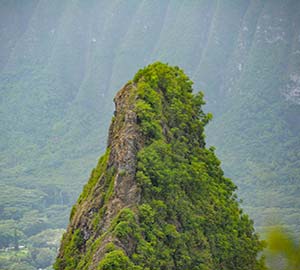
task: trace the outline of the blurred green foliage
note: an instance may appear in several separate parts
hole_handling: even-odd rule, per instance
[[[300,269],[300,243],[299,236],[294,235],[279,227],[270,230],[267,237],[268,247],[268,258],[267,258],[270,262],[272,269],[276,269],[295,270]],[[273,264],[275,260],[276,265]]]

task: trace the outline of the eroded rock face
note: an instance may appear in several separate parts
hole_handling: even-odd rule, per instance
[[[140,197],[140,193],[136,185],[135,176],[137,161],[137,152],[141,147],[142,141],[140,133],[138,132],[137,123],[137,117],[134,110],[135,88],[132,84],[124,86],[126,87],[119,91],[115,98],[116,112],[115,119],[110,128],[110,133],[108,141],[108,146],[111,150],[108,163],[108,166],[112,168],[116,171],[115,181],[113,195],[110,202],[107,207],[107,211],[104,217],[104,228],[108,228],[112,217],[121,209],[138,203]]]
[[[130,243],[125,247],[119,240],[107,232],[114,218],[121,209],[128,207],[132,208],[140,201],[140,192],[136,182],[135,177],[137,162],[137,153],[142,145],[142,139],[137,126],[137,117],[134,106],[135,106],[136,93],[134,84],[127,84],[118,92],[114,100],[115,104],[115,115],[110,126],[107,146],[109,150],[109,154],[105,165],[105,169],[89,191],[86,198],[81,201],[80,199],[76,206],[75,214],[71,218],[66,235],[72,234],[79,229],[83,240],[81,244],[80,249],[84,251],[88,242],[93,240],[103,235],[102,244],[97,251],[96,250],[89,269],[95,269],[100,260],[104,257],[106,243],[113,243],[127,252],[131,251]],[[59,258],[64,256],[64,245],[62,241],[62,245],[58,257]],[[100,220],[96,222],[94,217],[99,214],[99,210],[103,212]],[[106,185],[110,178],[109,186]]]

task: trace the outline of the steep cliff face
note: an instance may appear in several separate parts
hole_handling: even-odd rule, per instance
[[[68,226],[67,237],[76,234],[82,241],[78,251],[82,251],[88,248],[85,244],[87,240],[95,240],[101,235],[101,245],[94,251],[95,255],[90,263],[96,266],[103,257],[105,253],[105,248],[108,243],[113,243],[129,252],[130,248],[128,245],[124,245],[108,231],[112,226],[112,222],[122,209],[135,207],[140,202],[140,190],[135,179],[135,175],[137,168],[137,154],[142,146],[142,138],[137,125],[137,116],[135,111],[136,89],[133,84],[128,84],[117,93],[114,100],[116,109],[114,117],[110,127],[106,154],[101,158],[97,167],[92,173],[91,178],[85,187],[77,203],[73,208],[69,228]],[[58,257],[65,257],[67,251],[64,246],[67,241],[69,245],[68,238],[65,237]]]
[[[263,262],[256,257],[263,246],[254,232],[252,223],[239,207],[234,194],[235,186],[230,179],[225,178],[212,148],[206,149],[203,130],[211,116],[203,113],[201,107],[204,103],[201,94],[192,95],[192,82],[179,68],[155,63],[138,72],[133,79],[118,92],[115,98],[115,114],[110,127],[106,153],[100,159],[71,213],[69,226],[64,236],[55,266],[56,270],[69,269],[133,269],[137,270],[148,269],[263,269]]]

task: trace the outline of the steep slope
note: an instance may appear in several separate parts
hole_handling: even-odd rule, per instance
[[[220,115],[212,124],[208,132],[209,137],[214,145],[225,145],[218,148],[220,157],[225,161],[223,168],[233,179],[237,179],[240,193],[248,212],[254,217],[258,226],[271,226],[275,223],[285,225],[299,234],[300,228],[299,201],[300,135],[300,126],[299,85],[298,80],[300,67],[299,63],[300,55],[299,23],[300,19],[300,1],[287,2],[281,1],[267,2],[258,6],[253,3],[245,17],[244,23],[234,51],[231,57],[231,63],[228,67],[233,70],[227,70],[222,87],[220,87],[224,101]],[[255,13],[260,10],[260,14]]]
[[[215,156],[213,148],[206,149],[203,128],[212,116],[204,114],[201,107],[204,103],[201,94],[192,95],[192,81],[178,68],[159,63],[155,63],[139,71],[132,81],[128,82],[118,93],[115,98],[116,110],[110,129],[106,154],[100,158],[98,165],[93,171],[90,179],[72,210],[69,227],[63,238],[55,269],[198,269],[264,269],[262,261],[257,261],[258,252],[263,248],[254,231],[252,222],[239,208],[234,191],[236,187],[229,179],[224,177],[219,161]]]
[[[300,110],[299,99],[300,41],[299,36],[300,0],[206,0],[196,1],[184,0],[160,1],[135,0],[129,1],[110,0],[96,1],[54,1],[32,0],[25,1],[5,0],[0,2],[0,85],[1,101],[0,226],[1,247],[12,245],[15,239],[14,229],[16,227],[21,244],[33,245],[32,237],[41,238],[39,234],[48,229],[65,228],[67,221],[67,213],[74,202],[99,153],[105,151],[106,132],[108,128],[113,107],[111,100],[124,81],[129,80],[136,70],[149,63],[158,60],[183,67],[196,84],[194,90],[204,90],[207,103],[205,110],[214,113],[214,119],[207,128],[207,144],[215,145],[226,175],[234,180],[238,187],[238,193],[258,229],[280,223],[300,234],[300,206],[299,197]]]

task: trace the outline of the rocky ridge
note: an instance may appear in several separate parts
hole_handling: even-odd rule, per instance
[[[106,232],[111,225],[114,216],[122,209],[128,207],[132,207],[138,203],[140,199],[140,191],[135,180],[135,175],[137,163],[137,153],[142,145],[142,139],[137,127],[137,116],[134,110],[136,87],[132,84],[127,84],[117,93],[114,100],[115,104],[115,110],[113,119],[109,130],[109,134],[107,146],[108,147],[105,168],[98,178],[96,183],[89,189],[89,193],[87,199],[80,198],[79,202],[76,206],[76,213],[71,218],[66,234],[72,234],[78,229],[82,232],[82,237],[85,243],[89,240],[94,239]],[[104,248],[106,243],[113,242],[118,246],[128,250],[121,242],[108,233],[102,240],[103,245],[96,251],[91,264],[96,265],[102,259],[105,252]],[[93,215],[101,209],[106,209],[96,230],[93,224]],[[63,247],[57,258],[64,256]],[[109,179],[111,191],[106,184]],[[86,249],[84,244],[81,248],[82,251]],[[107,192],[110,192],[111,196],[107,197]],[[95,177],[92,172],[91,180]]]
[[[203,112],[201,107],[204,103],[202,93],[193,94],[192,81],[177,67],[173,67],[157,62],[139,71],[134,78],[119,91],[115,98],[115,113],[110,127],[106,153],[101,157],[82,193],[71,211],[70,221],[67,231],[63,237],[59,253],[54,268],[58,270],[115,270],[128,269],[132,270],[153,269],[215,269],[258,270],[263,269],[263,260],[257,258],[263,246],[253,228],[253,222],[240,209],[234,192],[236,187],[224,174],[214,153],[214,148],[206,149],[205,144],[204,127],[212,116]]]

